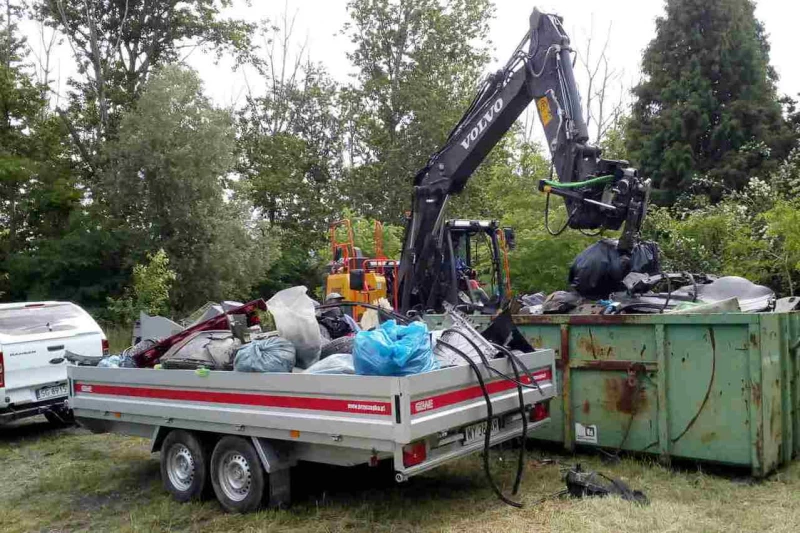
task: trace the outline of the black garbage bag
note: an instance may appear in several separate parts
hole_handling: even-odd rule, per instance
[[[630,268],[630,272],[653,275],[661,272],[660,259],[660,251],[657,243],[650,241],[642,241],[635,245],[631,253]]]
[[[645,505],[649,503],[647,496],[641,491],[632,489],[625,483],[619,479],[609,477],[601,473],[592,471],[584,471],[579,463],[573,468],[568,470],[564,477],[567,487],[567,493],[574,498],[579,498],[595,496],[604,497],[602,496],[616,495],[626,500]]]
[[[591,299],[601,299],[616,291],[624,290],[623,279],[631,272],[647,274],[655,274],[661,271],[658,245],[651,241],[642,241],[634,246],[629,257],[621,254],[617,248],[618,241],[610,239],[602,239],[583,250],[575,259],[570,269],[569,278],[569,283],[581,296]]]
[[[575,259],[570,269],[569,276],[569,283],[582,297],[593,299],[601,299],[618,289],[623,279],[627,273],[627,269],[617,248],[617,242],[609,239],[602,239],[582,251]]]

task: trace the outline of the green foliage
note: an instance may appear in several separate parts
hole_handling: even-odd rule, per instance
[[[800,275],[800,226],[797,211],[798,201],[782,195],[766,182],[753,177],[741,193],[729,193],[719,203],[711,205],[701,200],[692,208],[655,208],[650,211],[644,230],[645,237],[658,241],[662,251],[664,269],[670,271],[706,272],[711,274],[742,276],[756,283],[768,285],[781,295],[793,295]]]
[[[444,140],[471,100],[481,71],[488,58],[487,48],[474,43],[485,43],[488,33],[488,22],[493,10],[489,0],[351,0],[348,5],[352,21],[345,27],[356,49],[348,56],[357,71],[357,84],[343,92],[344,108],[350,142],[348,157],[352,164],[341,189],[351,208],[363,215],[388,221],[399,221],[404,210],[409,209],[412,177]]]
[[[16,297],[30,287],[23,279],[39,280],[41,272],[19,272],[14,267],[23,255],[38,252],[40,239],[59,239],[68,226],[70,214],[78,205],[81,195],[71,171],[73,167],[64,144],[65,134],[62,124],[49,113],[45,96],[47,88],[35,83],[27,61],[25,41],[19,38],[17,21],[24,15],[19,6],[8,2],[0,11],[0,290],[6,298]]]
[[[234,164],[234,131],[230,115],[213,107],[203,95],[200,81],[195,72],[177,67],[166,67],[148,82],[136,107],[122,118],[118,140],[109,144],[108,154],[110,165],[102,183],[100,199],[108,206],[110,216],[131,232],[140,253],[163,247],[169,256],[177,276],[172,304],[179,310],[191,309],[207,301],[245,296],[266,271],[272,258],[270,237],[263,227],[250,221],[248,206],[236,197],[226,199],[227,176]]]
[[[102,0],[44,0],[35,4],[38,15],[47,23],[65,33],[78,65],[78,77],[70,80],[73,90],[70,95],[70,118],[79,132],[102,135],[93,139],[90,135],[82,136],[86,155],[90,155],[94,166],[104,163],[95,151],[101,147],[103,140],[114,137],[123,111],[130,109],[138,99],[153,70],[167,64],[181,62],[195,47],[213,53],[218,57],[233,56],[240,62],[248,61],[253,48],[251,37],[253,26],[240,20],[225,18],[221,13],[232,5],[231,0]]]
[[[165,250],[161,249],[154,254],[147,254],[147,264],[138,264],[133,267],[132,286],[127,288],[123,297],[116,299],[108,297],[108,310],[116,324],[129,324],[136,320],[140,311],[143,311],[150,315],[167,315],[169,310],[169,293],[173,283],[176,279],[176,273],[169,268],[169,259]]]
[[[272,225],[295,233],[297,245],[310,247],[318,243],[338,205],[339,196],[336,189],[341,173],[342,129],[336,106],[337,86],[320,66],[307,64],[298,69],[297,76],[273,79],[271,73],[265,73],[267,83],[272,87],[262,97],[249,96],[245,108],[239,113],[238,130],[238,145],[240,156],[237,168],[244,178],[241,192],[246,195]]]
[[[656,35],[645,51],[641,66],[646,78],[633,90],[636,98],[628,133],[628,147],[641,172],[652,178],[656,187],[671,193],[671,198],[687,186],[695,173],[704,175],[732,189],[741,189],[751,176],[767,176],[791,148],[795,134],[785,125],[775,93],[775,74],[769,63],[769,47],[763,26],[754,17],[754,3],[750,0],[666,0],[666,15],[656,20]]]

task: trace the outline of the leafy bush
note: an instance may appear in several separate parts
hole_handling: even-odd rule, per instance
[[[138,264],[133,268],[132,286],[126,288],[124,296],[118,299],[108,298],[108,311],[118,324],[131,324],[138,316],[139,312],[143,311],[150,315],[161,315],[169,313],[169,293],[177,274],[169,268],[169,258],[164,250],[160,249],[157,253],[147,255],[148,261],[146,265]]]

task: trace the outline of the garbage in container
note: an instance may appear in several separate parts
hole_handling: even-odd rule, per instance
[[[374,330],[356,333],[354,345],[354,367],[357,374],[370,375],[401,376],[425,372],[438,369],[439,365],[433,353],[426,323],[413,322],[405,326],[397,324],[395,320],[388,320]]]

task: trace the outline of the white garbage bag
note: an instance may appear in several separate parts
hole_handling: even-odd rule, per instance
[[[322,343],[318,324],[316,318],[314,301],[306,295],[308,289],[304,286],[297,286],[277,292],[267,303],[268,308],[274,319],[279,335],[293,344],[296,351],[296,366],[304,370],[319,360],[320,350]]]

